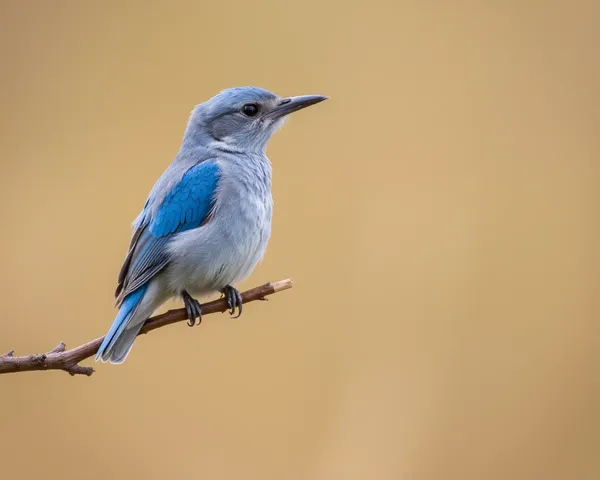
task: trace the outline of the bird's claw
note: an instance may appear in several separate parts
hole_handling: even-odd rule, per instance
[[[229,310],[230,315],[234,315],[236,308],[238,309],[238,314],[230,318],[238,318],[242,314],[243,304],[241,295],[238,290],[233,287],[229,285],[224,288],[222,292],[225,296]]]
[[[198,319],[198,324],[202,323],[202,315],[200,302],[196,299],[191,296],[187,291],[183,291],[182,296],[187,314],[189,319],[188,324],[191,328],[195,325],[196,316]]]

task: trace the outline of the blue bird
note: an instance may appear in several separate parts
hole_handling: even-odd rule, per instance
[[[326,96],[312,95],[282,98],[266,90],[254,87],[226,89],[193,109],[178,154],[151,190],[143,209],[134,223],[134,230],[127,255],[119,275],[115,294],[119,310],[96,355],[96,360],[118,364],[125,361],[143,324],[158,307],[171,297],[182,297],[191,326],[203,319],[200,304],[196,297],[219,291],[225,295],[231,314],[242,314],[242,300],[238,290],[231,285],[246,278],[263,257],[270,235],[273,204],[271,192],[271,164],[266,155],[266,146],[273,133],[282,126],[288,114],[325,100]]]

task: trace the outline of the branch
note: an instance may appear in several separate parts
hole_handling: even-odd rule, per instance
[[[100,337],[70,350],[66,350],[65,344],[61,342],[54,348],[47,353],[24,356],[15,356],[12,350],[0,356],[0,374],[42,370],[63,370],[72,375],[92,375],[95,370],[91,367],[85,367],[77,364],[82,361],[95,355],[104,338]],[[262,285],[241,293],[244,304],[250,302],[258,300],[266,300],[266,296],[292,288],[292,283],[290,279]],[[153,317],[147,320],[139,334],[145,334],[149,332],[168,325],[187,320],[187,314],[185,309],[176,309]],[[203,316],[214,313],[225,312],[228,308],[225,298],[221,298],[201,305]]]

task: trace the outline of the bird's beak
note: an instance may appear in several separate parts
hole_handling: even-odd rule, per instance
[[[278,105],[266,115],[272,118],[280,118],[294,112],[299,110],[321,102],[328,99],[330,97],[319,95],[306,95],[302,96],[299,96],[284,98],[280,101]]]

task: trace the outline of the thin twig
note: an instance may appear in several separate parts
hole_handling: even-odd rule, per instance
[[[66,350],[65,344],[61,342],[54,348],[47,353],[24,356],[15,356],[12,350],[0,356],[0,374],[42,370],[62,370],[67,372],[71,375],[92,375],[95,369],[78,365],[82,361],[95,355],[104,338],[100,337],[70,350]],[[241,294],[244,303],[260,300],[266,300],[265,297],[292,287],[292,283],[290,279],[262,285],[246,291]],[[187,314],[185,309],[175,309],[148,319],[139,334],[143,334],[168,325],[187,320]],[[225,297],[202,305],[202,315],[228,311],[228,308]]]

